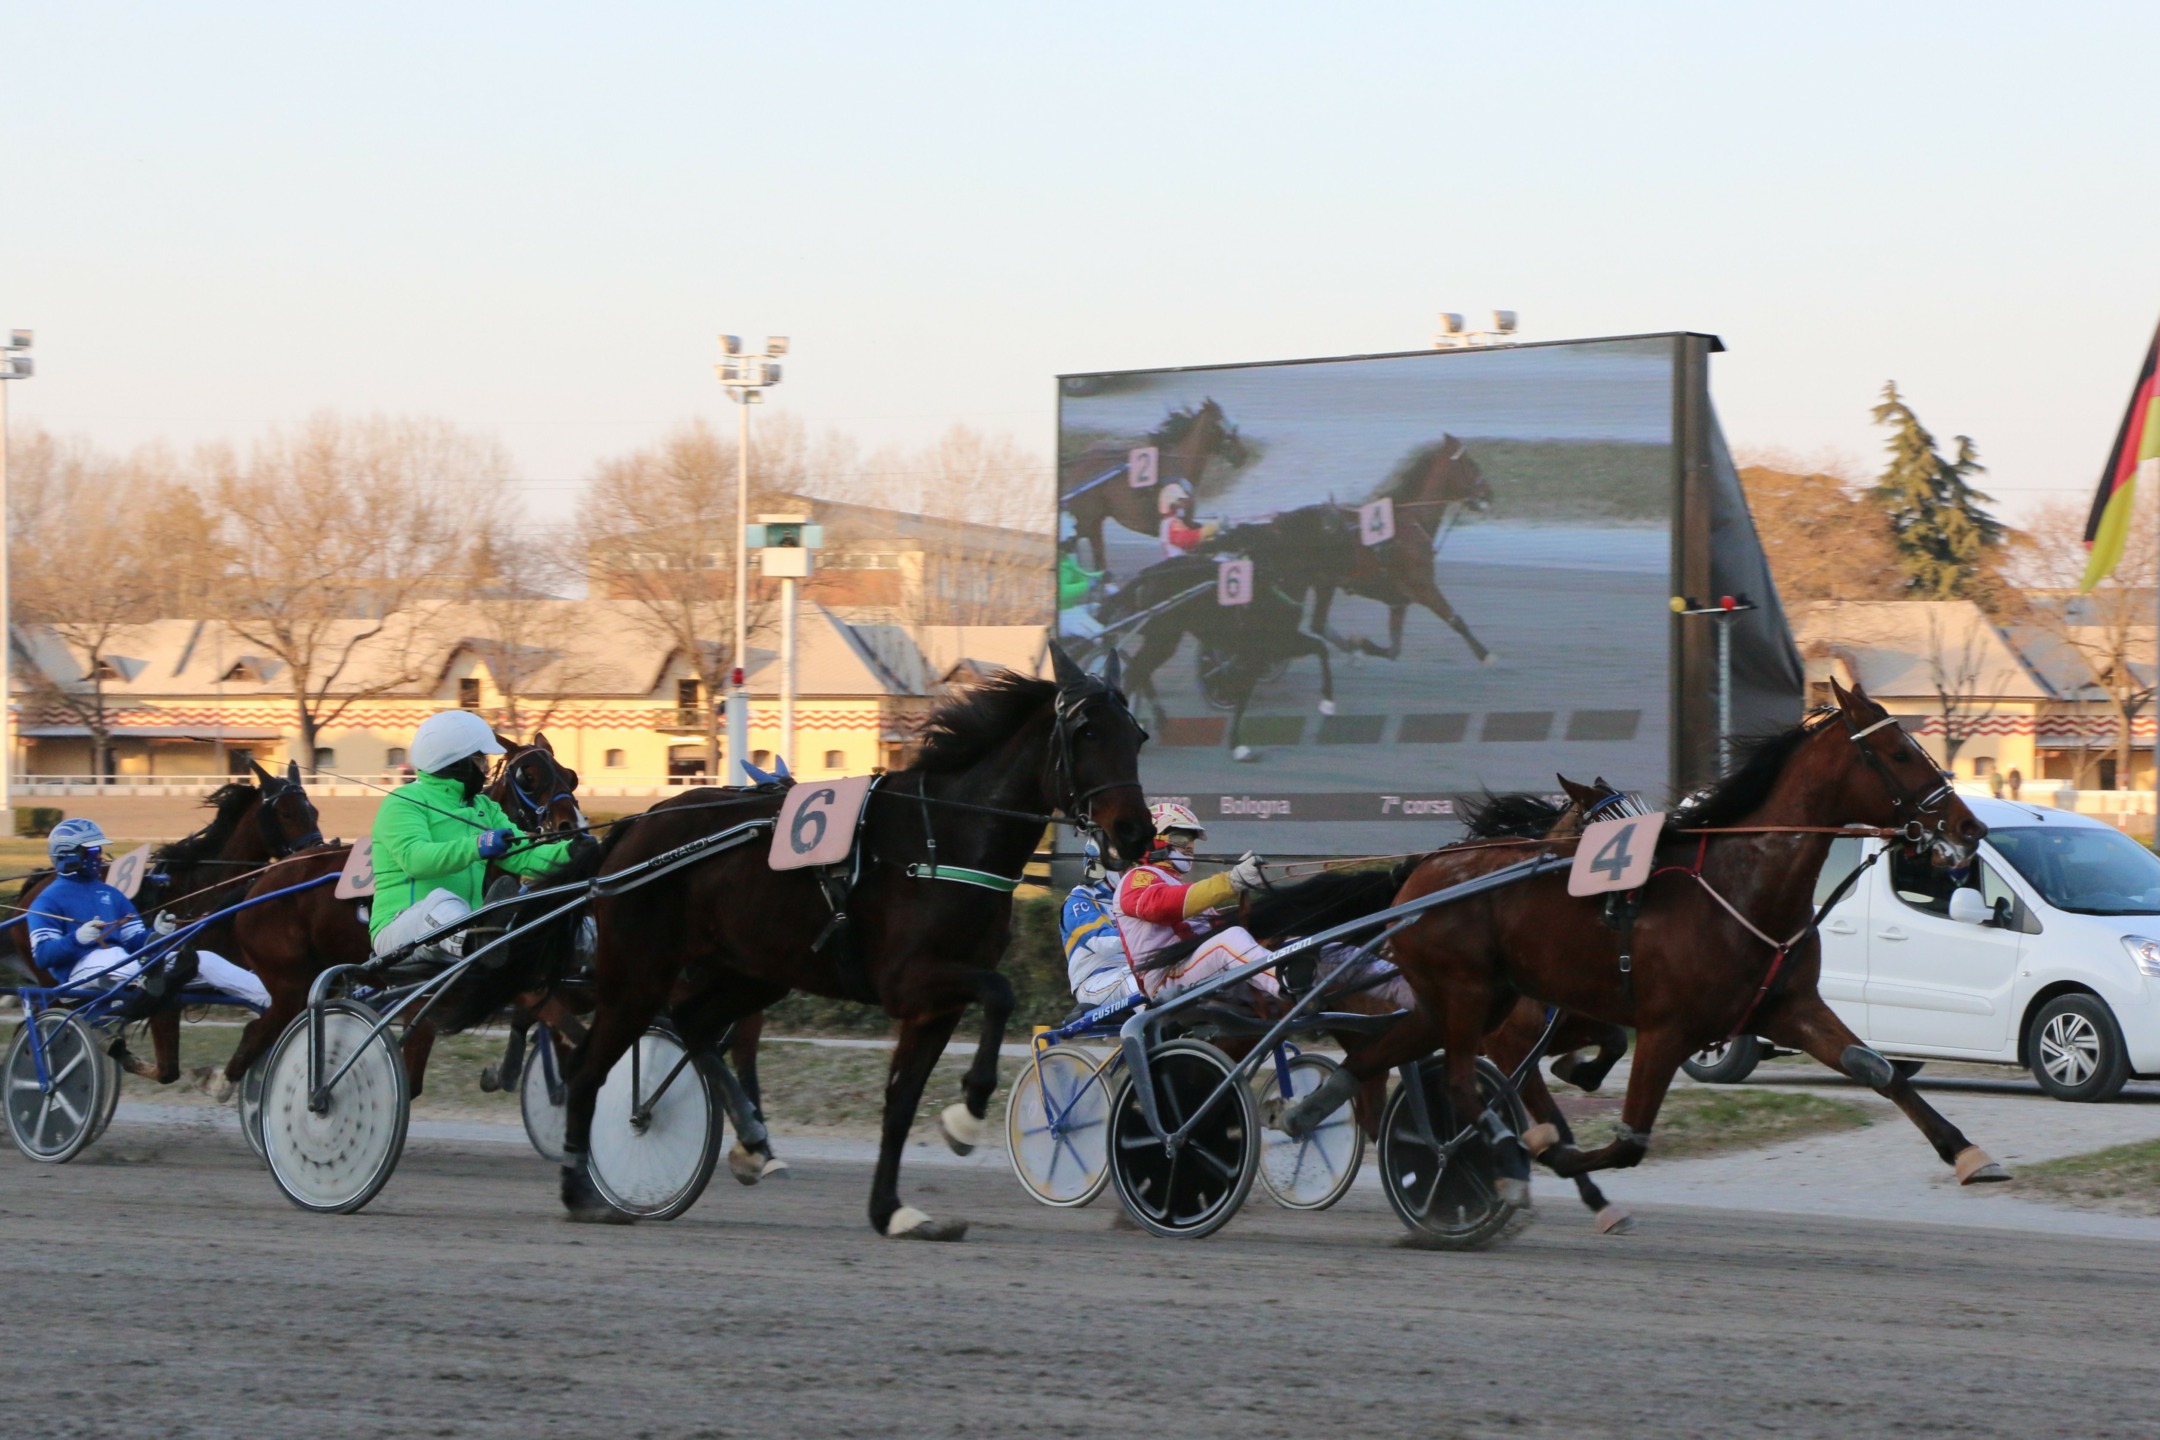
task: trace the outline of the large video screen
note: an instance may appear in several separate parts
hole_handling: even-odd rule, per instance
[[[1118,650],[1127,690],[1154,736],[1143,761],[1149,795],[1188,802],[1209,827],[1208,851],[1328,854],[1407,851],[1457,835],[1457,803],[1485,789],[1553,792],[1555,772],[1661,793],[1668,773],[1676,344],[1670,336],[1333,360],[1060,377],[1058,630],[1064,646],[1098,666]]]

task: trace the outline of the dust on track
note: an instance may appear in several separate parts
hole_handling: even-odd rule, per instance
[[[800,1162],[794,1180],[745,1191],[720,1176],[696,1210],[670,1226],[575,1228],[557,1218],[551,1167],[512,1147],[414,1143],[385,1193],[362,1215],[329,1220],[294,1210],[230,1132],[118,1127],[78,1163],[53,1169],[0,1154],[0,1240],[10,1261],[0,1351],[13,1434],[168,1436],[1067,1436],[1073,1434],[1543,1436],[2150,1434],[2160,1366],[2148,1332],[2160,1247],[2135,1243],[1644,1207],[1637,1234],[1601,1239],[1563,1188],[1541,1182],[1539,1221],[1506,1247],[1468,1255],[1410,1251],[1379,1194],[1362,1188],[1325,1215],[1285,1214],[1259,1196],[1213,1240],[1184,1246],[1111,1227],[1112,1199],[1075,1213],[1034,1207],[999,1170],[917,1167],[904,1187],[910,1202],[975,1222],[959,1246],[880,1240],[865,1224],[866,1165]]]

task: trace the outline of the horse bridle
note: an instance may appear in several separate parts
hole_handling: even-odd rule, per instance
[[[1078,790],[1073,749],[1074,736],[1089,722],[1091,708],[1099,702],[1114,701],[1117,709],[1137,730],[1142,744],[1150,735],[1130,710],[1121,691],[1100,676],[1088,675],[1080,683],[1061,687],[1055,699],[1053,725],[1055,740],[1050,758],[1056,782],[1051,788],[1054,796],[1061,789],[1066,797],[1059,806],[1074,826],[1092,835],[1107,848],[1108,836],[1094,821],[1087,807],[1097,795],[1124,788],[1145,791],[1139,779],[1107,782],[1082,791]]]
[[[560,800],[569,800],[574,807],[576,803],[574,792],[567,788],[559,790],[544,802],[537,801],[523,787],[517,773],[517,764],[530,755],[544,755],[559,784],[569,785],[567,770],[546,751],[533,746],[514,757],[504,757],[503,777],[511,793],[528,812],[529,822],[525,828],[538,833],[546,818],[547,807]]]
[[[303,850],[324,843],[318,817],[317,827],[301,836],[288,840],[283,837],[282,823],[276,816],[275,806],[290,794],[305,797],[304,786],[284,777],[272,776],[262,790],[262,796],[258,809],[258,824],[263,828],[266,845],[276,859],[284,859]]]
[[[1943,809],[1955,793],[1953,785],[1938,774],[1938,782],[1923,793],[1916,793],[1902,784],[1892,773],[1886,761],[1874,748],[1865,743],[1867,737],[1880,730],[1897,725],[1896,717],[1886,714],[1878,720],[1861,727],[1842,706],[1838,712],[1847,731],[1847,737],[1857,748],[1864,763],[1883,783],[1894,813],[1902,815],[1905,840],[1916,845],[1930,840],[1930,828],[1934,838],[1948,844],[1948,814],[1938,816],[1931,827],[1926,820]],[[1901,814],[1910,809],[1909,817]]]

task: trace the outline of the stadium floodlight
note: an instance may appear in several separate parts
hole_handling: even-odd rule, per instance
[[[782,380],[782,370],[775,357],[786,352],[787,337],[769,337],[764,353],[744,354],[740,336],[723,333],[719,338],[726,360],[714,367],[717,377],[740,409],[738,419],[737,537],[734,638],[726,713],[728,784],[747,784],[748,724],[749,705],[745,685],[748,653],[747,626],[748,554],[751,547],[748,509],[749,406],[764,402],[764,390]]]
[[[34,332],[26,329],[15,329],[10,332],[10,338],[5,348],[11,351],[18,351],[31,348],[34,342]]]
[[[1493,312],[1493,330],[1495,334],[1510,335],[1516,333],[1518,326],[1518,313],[1512,310],[1498,309]]]
[[[1443,312],[1439,315],[1440,333],[1448,335],[1457,335],[1463,333],[1465,321],[1462,314],[1453,312]]]

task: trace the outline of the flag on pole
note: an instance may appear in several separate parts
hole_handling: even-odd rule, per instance
[[[2131,400],[2101,480],[2087,524],[2085,538],[2091,552],[2080,590],[2089,591],[2112,573],[2121,560],[2130,530],[2138,483],[2142,482],[2149,492],[2160,488],[2160,388],[2156,388],[2156,369],[2160,367],[2160,331],[2145,356]]]

